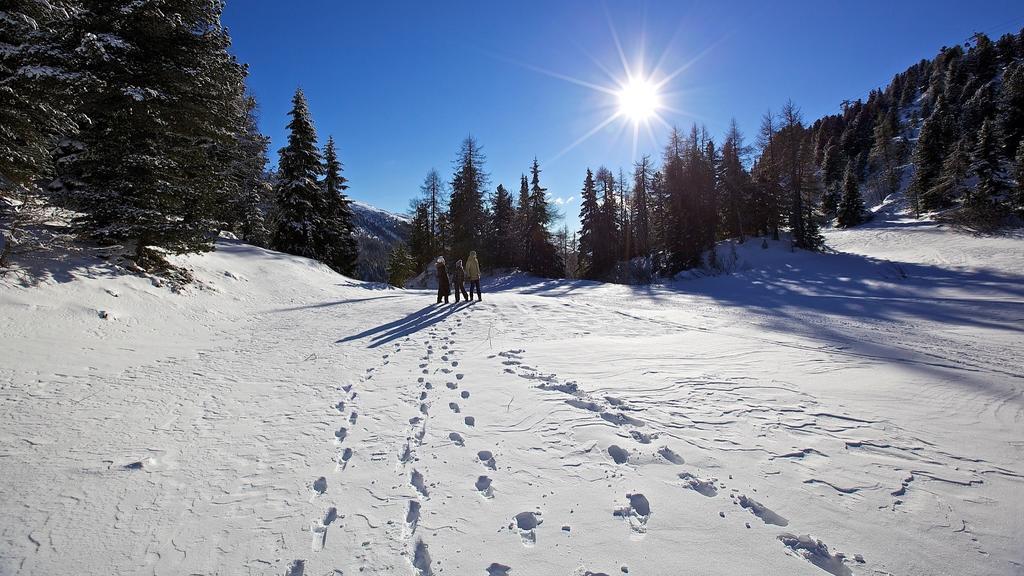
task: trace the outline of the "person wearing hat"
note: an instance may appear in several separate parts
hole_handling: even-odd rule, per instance
[[[482,301],[480,282],[481,275],[479,262],[475,251],[471,251],[467,260],[465,268],[466,277],[470,283],[468,300],[472,300],[472,296],[474,288],[476,290],[478,301]]]
[[[440,304],[443,298],[444,303],[449,303],[450,289],[450,281],[448,275],[444,257],[443,256],[439,256],[436,262],[436,266],[438,289],[437,303]]]

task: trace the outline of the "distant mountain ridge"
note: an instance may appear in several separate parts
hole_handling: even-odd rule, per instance
[[[407,241],[410,228],[410,219],[406,216],[385,210],[360,201],[352,201],[351,205],[354,216],[355,235],[359,246],[359,256],[357,262],[357,271],[359,279],[367,281],[384,282],[387,278],[386,270],[389,251],[394,244]]]

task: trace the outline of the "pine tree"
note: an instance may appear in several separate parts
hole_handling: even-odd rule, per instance
[[[948,107],[944,98],[940,97],[937,101],[934,109],[923,125],[921,131],[914,154],[915,171],[909,187],[911,195],[915,202],[915,210],[919,215],[922,210],[929,210],[941,207],[932,202],[927,193],[935,184],[941,173],[942,164],[945,157],[948,144],[950,121]]]
[[[354,216],[351,206],[351,202],[343,192],[348,189],[347,180],[342,175],[342,164],[338,158],[333,137],[329,137],[324,150],[324,159],[323,170],[325,174],[320,201],[323,205],[317,209],[322,216],[322,227],[317,234],[317,246],[318,258],[340,273],[353,277],[358,256],[358,246],[354,236]]]
[[[162,254],[209,250],[219,225],[216,207],[234,187],[229,170],[225,171],[238,129],[244,125],[244,69],[228,51],[230,40],[220,21],[223,3],[204,0],[182,0],[161,6],[129,0],[82,0],[72,26],[88,43],[75,53],[82,58],[80,73],[96,79],[87,98],[76,111],[91,121],[63,151],[56,184],[70,205],[82,215],[76,219],[76,229],[105,243],[133,243],[135,260],[142,265],[167,266]]]
[[[516,211],[516,224],[518,237],[520,238],[519,247],[516,254],[516,266],[522,270],[526,270],[533,259],[532,249],[533,245],[529,240],[530,236],[531,224],[532,218],[529,183],[525,174],[521,175],[520,187]]]
[[[845,174],[842,186],[843,194],[838,213],[838,225],[843,228],[848,228],[861,223],[864,209],[864,204],[860,192],[859,184],[852,164],[848,164]]]
[[[73,111],[79,104],[80,94],[92,85],[91,78],[80,70],[74,49],[64,41],[72,27],[72,3],[64,0],[14,2],[5,8],[0,21],[0,140],[0,192],[15,185],[24,186],[54,175],[51,152],[59,138],[73,136],[78,127]],[[86,42],[81,47],[85,49],[91,45]]]
[[[434,251],[433,245],[436,239],[431,229],[429,207],[426,202],[420,201],[415,205],[410,228],[409,251],[416,271],[422,271],[437,255]]]
[[[506,268],[514,265],[514,248],[518,241],[516,233],[516,222],[515,211],[511,194],[506,190],[504,186],[499,184],[494,195],[491,216],[490,236],[493,240],[493,247],[490,251],[492,264],[496,268]]]
[[[928,209],[941,209],[953,205],[954,200],[960,197],[964,189],[964,184],[968,174],[970,163],[968,149],[963,140],[958,140],[952,147],[944,160],[939,178],[935,185],[922,195],[922,204]]]
[[[722,220],[724,224],[724,232],[727,237],[737,237],[742,243],[745,238],[746,229],[744,225],[744,216],[748,209],[747,203],[750,186],[750,177],[743,165],[743,157],[750,151],[744,144],[742,134],[733,118],[722,148],[719,182],[721,192]]]
[[[653,173],[649,156],[645,155],[634,164],[633,192],[632,197],[632,209],[633,255],[648,256],[650,252],[651,240],[651,221],[649,197]]]
[[[483,235],[486,224],[486,216],[484,204],[484,191],[489,180],[483,169],[485,158],[478,143],[470,136],[463,141],[456,163],[456,171],[452,178],[449,210],[453,253],[462,257],[472,251],[483,252]],[[481,261],[486,260],[490,255],[481,254]]]
[[[1019,61],[1009,66],[1005,73],[998,105],[1000,131],[1004,138],[1006,158],[1013,158],[1024,141],[1024,61]]]
[[[1016,182],[1011,197],[1011,207],[1020,217],[1024,217],[1024,146],[1019,146],[1017,150],[1014,167],[1014,174]]]
[[[226,213],[221,213],[220,220],[230,224],[243,240],[253,245],[268,246],[270,233],[267,228],[267,205],[271,202],[272,189],[266,172],[267,156],[269,145],[269,139],[260,133],[258,128],[256,99],[247,95],[245,106],[245,123],[236,138],[233,160],[229,168],[235,187],[235,198],[229,198],[223,203]]]
[[[968,193],[966,205],[972,208],[983,209],[991,207],[1008,187],[1003,177],[1000,165],[1001,153],[999,149],[997,136],[992,122],[987,119],[983,124],[978,136],[972,155],[971,171],[976,175],[978,179],[976,188]]]
[[[618,257],[620,230],[618,226],[618,204],[616,196],[616,185],[615,178],[611,171],[602,166],[596,172],[595,180],[601,199],[601,208],[597,222],[593,261],[591,265],[593,278],[598,279],[605,277],[614,267]]]
[[[317,259],[318,232],[324,227],[323,201],[319,179],[323,169],[320,153],[316,145],[317,136],[303,91],[299,88],[292,99],[293,107],[289,114],[291,120],[287,126],[289,131],[288,144],[279,151],[279,175],[276,192],[279,216],[272,243],[275,249],[287,253]]]
[[[580,223],[579,254],[579,275],[585,278],[596,279],[598,270],[595,266],[595,257],[600,257],[600,250],[597,245],[599,240],[601,215],[594,178],[592,172],[588,167],[581,194],[581,204],[579,218]]]
[[[440,241],[441,233],[439,223],[441,216],[445,210],[444,201],[444,183],[436,169],[430,169],[420,189],[423,200],[428,210],[429,248],[428,252],[437,256],[444,251]]]
[[[406,246],[403,242],[398,242],[392,246],[388,257],[387,272],[389,284],[396,287],[402,288],[409,279],[414,275],[415,263]]]
[[[549,227],[555,219],[555,215],[548,204],[546,194],[547,189],[540,186],[540,168],[536,157],[531,166],[530,192],[529,199],[529,234],[527,238],[531,258],[527,263],[527,271],[540,276],[551,277],[560,277],[564,267],[557,250],[552,241],[552,237]]]

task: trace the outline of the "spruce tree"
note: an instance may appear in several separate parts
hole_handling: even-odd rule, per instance
[[[1016,182],[1011,195],[1011,207],[1020,217],[1024,218],[1024,146],[1020,146],[1017,150],[1014,166],[1014,175]]]
[[[358,256],[358,246],[354,236],[354,216],[351,206],[351,202],[343,192],[348,189],[347,180],[342,175],[342,165],[337,155],[336,147],[333,137],[329,137],[324,150],[324,162],[323,169],[325,176],[323,182],[320,212],[322,216],[322,227],[317,234],[317,250],[319,259],[341,274],[353,276]]]
[[[516,219],[517,233],[520,239],[519,246],[516,255],[516,267],[525,270],[529,267],[529,262],[533,261],[532,248],[532,244],[529,240],[530,236],[532,217],[529,182],[525,174],[521,174],[520,187],[518,198],[516,213]]]
[[[970,162],[968,149],[963,140],[958,140],[952,147],[944,160],[939,178],[935,185],[922,195],[922,205],[927,209],[942,209],[953,205],[954,200],[960,197],[964,189],[964,184],[969,172]]]
[[[61,0],[15,2],[5,7],[0,22],[0,124],[0,192],[15,185],[24,186],[53,175],[52,150],[59,138],[73,136],[78,126],[73,113],[82,92],[92,84],[92,78],[81,71],[74,48],[67,40],[72,38],[72,2]]]
[[[931,114],[923,124],[914,154],[915,171],[909,187],[911,195],[915,202],[915,209],[918,214],[923,210],[930,210],[940,207],[933,204],[926,194],[935,184],[941,174],[941,167],[946,154],[950,130],[950,120],[948,107],[944,98],[940,96]]]
[[[972,208],[983,209],[991,207],[1008,188],[1002,174],[1000,165],[1001,153],[999,149],[998,140],[993,124],[990,120],[986,120],[978,134],[976,143],[972,153],[971,171],[977,176],[977,185],[967,196],[966,205]]]
[[[431,229],[429,207],[426,202],[420,201],[415,206],[410,227],[409,252],[413,262],[414,270],[421,271],[438,255],[434,251],[433,246],[436,239]]]
[[[398,242],[392,246],[388,256],[387,271],[388,283],[393,286],[402,288],[409,279],[414,276],[415,264],[406,246],[403,242]]]
[[[488,179],[483,167],[485,158],[478,143],[470,136],[463,141],[456,162],[456,171],[452,178],[449,206],[453,253],[462,259],[471,251],[483,252],[483,235],[486,224],[486,216],[484,204],[484,192]],[[489,255],[481,254],[481,260],[485,260]]]
[[[222,205],[224,210],[220,217],[222,221],[229,224],[242,239],[251,244],[262,246],[268,246],[270,233],[267,228],[267,207],[272,201],[272,189],[266,170],[269,139],[259,132],[256,112],[257,108],[255,98],[247,95],[245,105],[245,122],[236,137],[232,161],[229,166],[230,173],[234,181],[234,198],[229,197]]]
[[[528,223],[528,234],[525,240],[529,247],[529,258],[526,262],[526,270],[534,275],[549,277],[559,277],[563,275],[563,265],[553,241],[549,226],[553,223],[555,216],[548,203],[546,195],[546,188],[541,187],[539,162],[535,158],[530,169],[531,173],[527,213]]]
[[[580,276],[585,278],[596,279],[595,256],[599,255],[598,238],[600,231],[600,206],[598,202],[595,183],[592,171],[588,167],[581,194],[581,204],[579,217],[580,225],[578,272]]]
[[[514,249],[519,241],[516,232],[516,219],[512,196],[503,185],[499,184],[494,195],[491,213],[491,223],[489,236],[493,239],[493,246],[490,252],[492,264],[495,268],[506,268],[514,265]]]
[[[749,151],[744,144],[742,135],[734,118],[731,122],[723,144],[719,172],[719,186],[721,193],[722,218],[726,237],[739,237],[740,243],[744,241],[746,229],[744,225],[744,219],[748,210],[747,199],[750,187],[750,178],[743,165],[743,158]]]
[[[81,0],[73,25],[86,42],[77,53],[81,58],[81,72],[97,80],[77,111],[91,120],[63,151],[56,186],[80,216],[75,223],[78,230],[103,242],[134,245],[134,259],[141,265],[165,266],[163,254],[209,250],[219,225],[216,207],[235,185],[227,169],[237,132],[244,124],[244,69],[228,51],[230,39],[220,20],[224,2],[185,0],[157,5],[131,0]]]
[[[999,116],[999,127],[1004,139],[1007,158],[1013,158],[1024,141],[1024,59],[1010,65],[1005,72],[998,104]]]
[[[303,91],[299,88],[293,97],[293,106],[289,114],[291,120],[287,126],[289,133],[287,145],[279,150],[279,169],[277,187],[278,221],[272,244],[276,250],[299,256],[317,259],[319,255],[317,250],[320,230],[324,228],[324,205],[319,178],[323,170],[320,153],[316,144],[317,136]]]
[[[851,162],[847,167],[842,186],[843,193],[838,212],[838,225],[843,228],[848,228],[861,223],[864,206],[853,164]]]

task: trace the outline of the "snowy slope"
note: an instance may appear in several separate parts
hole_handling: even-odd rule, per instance
[[[554,575],[612,574],[959,575],[1020,574],[1024,567],[1024,377],[1024,251],[1020,239],[970,237],[923,223],[908,223],[893,213],[859,229],[826,233],[837,254],[789,253],[784,244],[749,241],[735,249],[734,273],[650,287],[502,277],[485,286],[483,303],[437,307],[427,291],[382,290],[344,279],[309,261],[226,241],[213,253],[186,259],[205,287],[177,295],[137,277],[113,277],[99,268],[78,271],[76,280],[30,288],[0,286],[0,327],[6,335],[0,377],[0,574],[471,574]],[[920,238],[944,247],[940,258]]]

